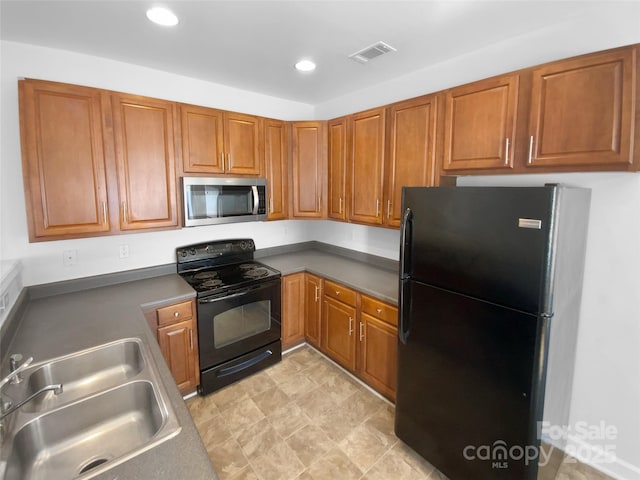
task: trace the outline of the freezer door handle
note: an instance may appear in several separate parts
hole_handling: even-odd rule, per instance
[[[400,307],[398,335],[400,341],[404,344],[406,344],[410,333],[410,322],[409,317],[410,305],[408,293],[410,286],[410,279],[403,279],[400,283]]]

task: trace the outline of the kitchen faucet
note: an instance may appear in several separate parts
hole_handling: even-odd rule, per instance
[[[13,406],[11,401],[7,401],[0,395],[0,443],[4,440],[5,428],[5,418],[18,409],[41,394],[51,390],[56,396],[63,392],[63,384],[52,384],[43,387],[36,392],[14,405]],[[11,372],[0,381],[0,393],[2,388],[13,379],[19,378],[20,373],[30,366],[34,357],[30,357],[17,367],[16,362],[11,362]]]

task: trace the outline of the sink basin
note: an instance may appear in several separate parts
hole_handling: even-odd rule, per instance
[[[168,421],[168,411],[149,381],[134,381],[40,415],[20,428],[15,434],[11,453],[6,462],[5,480],[12,480],[89,478],[147,450],[178,433],[179,427],[176,421]],[[117,348],[129,349],[134,347],[126,345]]]
[[[55,396],[51,391],[37,398],[23,407],[25,412],[38,412],[50,409],[86,396],[124,383],[139,374],[144,368],[145,364],[139,341],[132,339],[126,339],[85,350],[51,361],[33,370],[30,374],[25,395],[30,395],[48,385],[63,383],[63,393]]]

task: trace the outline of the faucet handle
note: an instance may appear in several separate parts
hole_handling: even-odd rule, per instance
[[[19,365],[23,358],[23,354],[12,354],[9,359],[10,363],[10,372],[16,371],[20,365]],[[23,379],[18,372],[10,381],[11,384],[17,384],[21,383]]]
[[[23,379],[16,380],[14,378],[19,377],[20,373],[26,369],[33,361],[33,357],[27,358],[22,364],[18,365],[18,363],[22,358],[22,354],[14,354],[10,356],[10,373],[0,381],[0,389],[7,383],[19,383]]]

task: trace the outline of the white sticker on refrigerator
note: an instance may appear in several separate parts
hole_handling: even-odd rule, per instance
[[[542,225],[542,221],[537,219],[519,218],[518,222],[518,226],[521,228],[540,229],[541,229]]]

